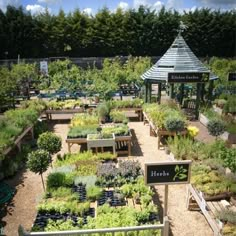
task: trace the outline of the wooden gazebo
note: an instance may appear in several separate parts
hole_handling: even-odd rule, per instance
[[[147,71],[141,76],[145,83],[145,102],[150,102],[151,98],[152,84],[158,84],[158,101],[160,104],[161,98],[161,90],[162,84],[170,84],[170,97],[173,98],[174,83],[181,83],[180,88],[180,103],[182,103],[184,91],[184,84],[189,83],[197,83],[196,111],[196,119],[198,115],[199,104],[202,92],[204,87],[204,83],[209,81],[209,93],[212,93],[213,87],[213,81],[218,78],[212,74],[208,68],[197,58],[186,43],[184,39],[181,35],[181,30],[179,30],[179,33],[170,47],[164,55]]]

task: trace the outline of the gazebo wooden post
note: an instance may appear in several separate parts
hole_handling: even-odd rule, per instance
[[[180,101],[179,102],[181,106],[182,106],[184,94],[184,83],[181,83],[180,88]]]
[[[209,87],[208,94],[209,92],[208,96],[208,100],[212,101],[213,99],[213,92],[214,84],[214,80],[210,80],[209,83]]]
[[[148,96],[149,94],[148,98],[148,102],[151,103],[152,89],[152,84],[150,81],[149,86],[149,92]]]
[[[201,101],[204,101],[205,89],[205,83],[201,84]]]
[[[170,85],[170,98],[173,99],[174,97],[174,84],[172,82]]]
[[[197,92],[196,101],[196,105],[195,118],[198,119],[199,113],[200,102],[201,96],[201,87],[202,87],[201,83],[197,83]]]
[[[145,103],[147,103],[147,99],[148,89],[148,82],[149,81],[145,80]]]
[[[162,103],[161,102],[161,89],[162,83],[160,83],[162,82],[158,83],[158,104]]]

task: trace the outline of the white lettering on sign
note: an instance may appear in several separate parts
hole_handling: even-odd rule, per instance
[[[169,176],[169,172],[162,171],[162,172],[155,171],[151,171],[151,177],[158,177],[165,176]]]

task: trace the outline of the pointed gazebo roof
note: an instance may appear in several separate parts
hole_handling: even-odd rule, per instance
[[[167,82],[168,74],[170,72],[186,72],[184,73],[193,72],[204,72],[209,73],[210,71],[195,55],[191,50],[180,33],[175,39],[171,46],[163,56],[147,71],[140,77],[144,80],[147,80],[159,82]],[[210,72],[210,81],[218,78]]]

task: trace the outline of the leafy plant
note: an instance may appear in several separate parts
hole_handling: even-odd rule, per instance
[[[225,129],[225,125],[223,121],[217,119],[213,119],[209,121],[207,125],[208,132],[213,136],[217,137],[222,134],[224,133]]]
[[[70,219],[65,221],[61,220],[54,221],[50,219],[49,219],[46,228],[45,226],[45,230],[46,232],[55,231],[72,230],[76,230],[80,229],[81,226],[74,226],[74,222],[71,220]]]
[[[226,209],[224,210],[223,210],[218,213],[218,217],[221,221],[230,223],[236,225],[236,212],[232,210]]]
[[[165,124],[164,125],[167,130],[173,132],[179,132],[184,130],[185,126],[185,121],[180,117],[174,117],[170,116],[165,120]]]
[[[95,186],[91,186],[87,188],[86,187],[87,198],[92,201],[98,200],[101,196],[103,192],[102,188]]]
[[[51,188],[58,188],[64,186],[65,179],[66,177],[65,173],[59,172],[53,172],[55,173],[50,173],[47,178],[47,187],[50,191]]]
[[[113,122],[116,123],[121,123],[128,122],[128,120],[124,112],[122,111],[117,110],[113,109],[110,113],[110,117],[111,117]]]
[[[40,149],[43,149],[47,151],[51,154],[54,154],[60,151],[62,143],[61,138],[59,137],[55,134],[51,132],[45,132],[40,135],[37,141],[37,144]]]
[[[40,149],[33,152],[29,153],[28,157],[27,166],[31,171],[37,174],[40,174],[41,176],[43,187],[45,192],[45,188],[42,174],[48,169],[51,158],[49,152],[48,152],[44,150],[40,150]]]

